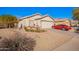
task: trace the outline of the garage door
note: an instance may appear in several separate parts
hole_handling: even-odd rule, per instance
[[[43,21],[41,25],[42,25],[42,28],[51,28],[53,24],[53,22],[45,22]]]

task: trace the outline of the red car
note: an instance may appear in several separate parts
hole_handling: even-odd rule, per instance
[[[71,29],[71,27],[66,25],[61,25],[63,24],[59,25],[52,26],[52,28],[56,29],[61,30],[67,31]]]

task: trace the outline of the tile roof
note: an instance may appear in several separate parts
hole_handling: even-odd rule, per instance
[[[33,17],[37,15],[41,15],[40,16],[42,15],[38,13],[35,14],[30,16],[27,16],[20,18],[20,20]]]

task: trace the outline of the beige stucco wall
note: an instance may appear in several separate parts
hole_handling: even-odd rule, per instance
[[[49,17],[44,17],[46,18],[41,19],[41,28],[52,28],[52,27],[54,24],[54,20],[53,19]]]
[[[37,27],[37,26],[41,28],[50,28],[55,24],[53,19],[51,17],[47,16],[43,18],[42,17],[41,15],[37,15],[32,17],[31,17],[23,19],[23,20],[18,23],[18,27],[22,27],[20,26],[24,27],[31,26]],[[42,19],[37,19],[40,18]]]
[[[37,15],[32,17],[26,18],[25,18],[21,21],[18,23],[18,27],[21,27],[22,24],[23,27],[32,26],[34,25],[34,20],[43,16],[39,15]]]

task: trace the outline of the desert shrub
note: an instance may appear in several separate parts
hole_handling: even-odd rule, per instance
[[[45,32],[45,30],[37,28],[32,28],[28,29],[27,27],[24,27],[25,31],[30,32]]]
[[[23,35],[19,34],[20,35],[16,34],[15,38],[4,38],[1,42],[0,48],[3,48],[0,50],[4,50],[15,51],[32,51],[34,48],[35,44],[36,44],[34,39],[33,38],[29,38]]]

